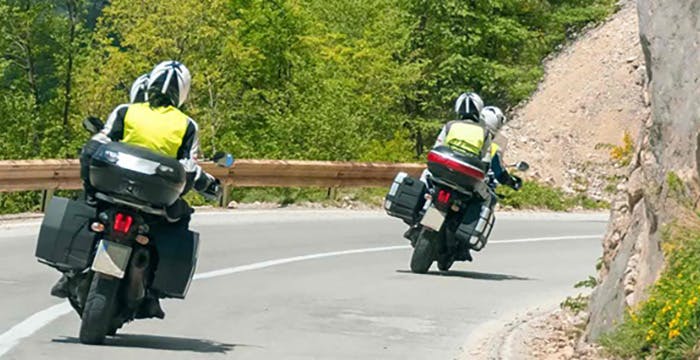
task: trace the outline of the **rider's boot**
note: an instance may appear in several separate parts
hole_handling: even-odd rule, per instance
[[[143,300],[139,309],[135,317],[140,319],[147,318],[153,318],[164,319],[165,314],[160,305],[160,302],[158,297],[149,292]]]
[[[68,274],[64,273],[54,286],[51,289],[50,295],[60,298],[68,298],[70,295],[69,283],[69,279]]]
[[[417,240],[420,232],[420,229],[416,226],[412,226],[404,233],[403,237],[409,240],[413,243]]]

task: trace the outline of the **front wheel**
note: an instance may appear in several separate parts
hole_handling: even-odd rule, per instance
[[[427,273],[434,259],[434,248],[435,246],[428,233],[428,230],[423,230],[419,235],[415,245],[410,264],[411,272],[422,274]]]
[[[452,255],[448,254],[441,254],[443,255],[439,255],[437,260],[438,268],[441,271],[448,271],[454,263],[454,259]]]
[[[79,336],[80,343],[96,345],[103,343],[105,338],[112,330],[112,325],[115,303],[120,282],[118,279],[97,273],[95,273],[93,277],[82,314],[82,319]]]

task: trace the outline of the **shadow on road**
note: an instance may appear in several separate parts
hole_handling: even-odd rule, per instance
[[[452,270],[447,272],[437,271],[430,271],[424,275],[440,276],[449,277],[459,277],[480,280],[502,281],[507,280],[518,280],[520,281],[535,280],[531,278],[505,274],[487,273],[468,271],[464,271]],[[410,271],[406,270],[397,270],[397,272],[403,273],[414,274]]]
[[[108,337],[105,341],[105,346],[161,350],[178,351],[185,351],[203,353],[217,353],[224,354],[232,351],[235,347],[246,346],[238,344],[229,344],[203,339],[197,339],[151,335],[131,334],[119,334],[113,337]],[[52,342],[78,344],[80,343],[78,339],[73,337],[66,337],[61,339],[53,339]]]

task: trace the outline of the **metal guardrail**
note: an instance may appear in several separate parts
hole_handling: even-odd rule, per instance
[[[222,168],[206,162],[201,164],[204,170],[220,179],[225,186],[244,187],[320,187],[324,188],[347,187],[368,187],[389,186],[397,172],[403,171],[415,176],[419,176],[425,165],[409,163],[373,163],[351,162],[267,160],[237,160],[232,168]],[[79,176],[79,160],[12,160],[0,162],[0,192],[43,190],[49,194],[56,190],[73,190],[82,188]]]

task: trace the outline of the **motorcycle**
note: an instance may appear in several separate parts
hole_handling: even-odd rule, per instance
[[[97,149],[90,161],[89,181],[96,191],[91,205],[87,201],[54,197],[48,206],[41,227],[37,243],[36,256],[40,262],[57,269],[67,275],[68,301],[81,318],[79,341],[86,344],[102,344],[108,335],[113,335],[126,323],[135,319],[153,317],[144,308],[149,296],[185,299],[197,264],[199,234],[182,226],[171,226],[168,222],[177,223],[179,217],[174,215],[170,206],[178,199],[186,184],[186,173],[179,161],[156,153],[147,149],[111,141]],[[218,152],[212,159],[218,166],[229,167],[233,165],[233,156]],[[88,118],[83,123],[84,128],[94,134],[103,127],[100,119]]]
[[[470,156],[466,156],[445,146],[432,149],[428,155],[428,172],[424,183],[401,172],[397,175],[385,200],[385,209],[390,216],[400,218],[410,226],[408,236],[414,249],[410,263],[411,272],[425,274],[436,260],[439,271],[448,271],[455,261],[472,261],[471,251],[481,251],[486,245],[495,221],[493,210],[498,198],[494,190],[498,184],[488,165]],[[526,172],[530,167],[525,161],[507,167]]]

